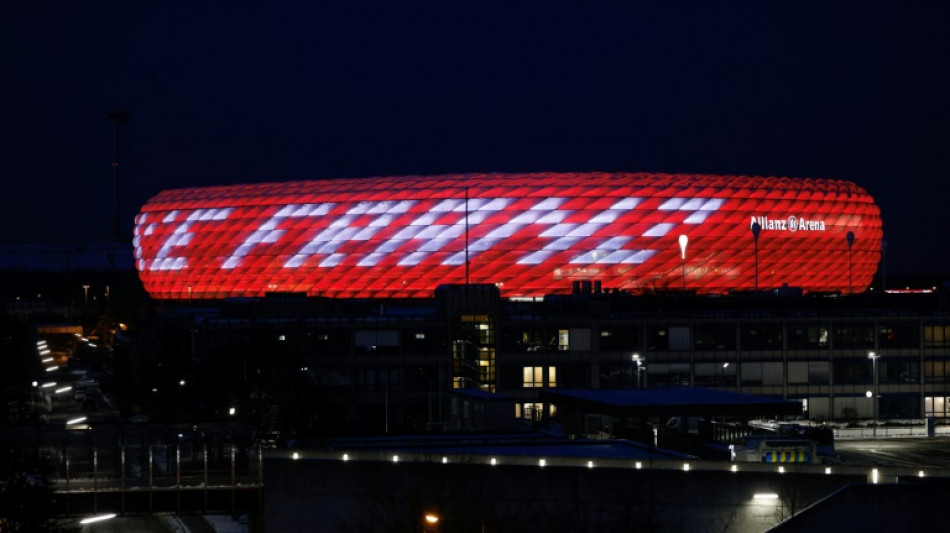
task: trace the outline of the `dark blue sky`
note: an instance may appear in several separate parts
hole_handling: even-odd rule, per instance
[[[123,137],[121,208],[123,231],[130,232],[134,214],[149,197],[163,189],[201,185],[422,173],[501,171],[641,171],[717,173],[846,179],[867,188],[882,209],[890,273],[950,272],[947,171],[950,166],[950,9],[940,4],[908,6],[903,3],[696,2],[668,5],[588,7],[586,2],[540,3],[524,6],[342,2],[312,7],[310,2],[62,1],[5,5],[0,18],[0,171],[4,184],[0,242],[90,242],[111,234],[113,125],[108,113],[129,110],[128,165]]]

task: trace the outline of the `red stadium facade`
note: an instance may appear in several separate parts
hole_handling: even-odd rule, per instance
[[[849,181],[731,176],[628,173],[533,173],[529,174],[473,174],[324,180],[182,189],[161,192],[146,203],[136,217],[134,243],[137,268],[146,291],[158,299],[219,298],[263,295],[269,292],[297,292],[330,297],[431,297],[437,285],[462,283],[495,284],[506,297],[531,297],[572,292],[576,282],[591,282],[607,290],[644,291],[686,289],[702,293],[773,289],[785,285],[811,291],[859,292],[867,289],[880,261],[882,234],[880,211],[866,191]]]

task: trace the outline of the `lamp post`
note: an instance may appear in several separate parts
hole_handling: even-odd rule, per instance
[[[754,293],[757,294],[758,290],[758,242],[761,226],[757,221],[753,220],[751,227],[751,231],[753,235],[754,245]]]
[[[849,289],[848,293],[853,295],[852,280],[852,248],[855,238],[853,231],[847,231],[846,238],[848,246],[849,270]]]
[[[686,250],[688,242],[688,237],[684,234],[679,236],[678,242],[681,251],[682,263],[682,267],[683,289],[686,290]]]
[[[85,284],[82,285],[84,292],[83,318],[84,323],[87,315],[88,303],[88,291],[91,285]]]
[[[868,395],[873,399],[873,414],[874,418],[873,435],[875,438],[878,421],[879,385],[878,374],[876,369],[877,363],[877,359],[881,356],[872,351],[867,354],[872,363],[872,391],[868,391]]]
[[[642,388],[641,377],[641,372],[643,368],[645,361],[637,352],[632,355],[632,359],[636,366],[636,388]]]

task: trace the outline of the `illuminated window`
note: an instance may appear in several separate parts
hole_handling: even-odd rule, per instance
[[[544,412],[544,403],[522,403],[520,404],[515,404],[515,415],[517,419],[522,419],[526,420],[539,421],[541,420]]]
[[[924,325],[923,330],[925,348],[938,347],[944,347],[950,344],[950,326],[946,325]]]
[[[558,351],[568,351],[570,348],[570,330],[564,329],[560,329],[558,332]]]
[[[541,366],[525,366],[523,369],[522,387],[527,388],[541,388],[545,386],[545,378],[544,373],[545,367]],[[555,366],[549,366],[547,369],[547,387],[557,387],[557,371]]]
[[[925,397],[925,417],[946,418],[950,415],[947,410],[948,406],[950,406],[950,398],[946,397],[929,397]]]
[[[534,367],[528,366],[523,368],[523,388],[539,388],[544,386],[543,367],[539,366]]]
[[[924,378],[926,383],[941,383],[950,382],[950,362],[944,361],[924,361]]]

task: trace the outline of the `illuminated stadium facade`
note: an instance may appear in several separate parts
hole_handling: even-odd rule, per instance
[[[430,297],[443,284],[494,284],[503,297],[531,297],[569,293],[580,282],[630,292],[683,289],[705,294],[794,286],[809,292],[862,292],[870,285],[881,256],[882,224],[879,210],[868,193],[853,183],[835,180],[703,175],[628,173],[535,173],[527,174],[470,174],[326,180],[179,189],[160,192],[144,205],[135,220],[134,245],[137,269],[147,292],[159,299],[220,298],[287,292],[341,298]]]

